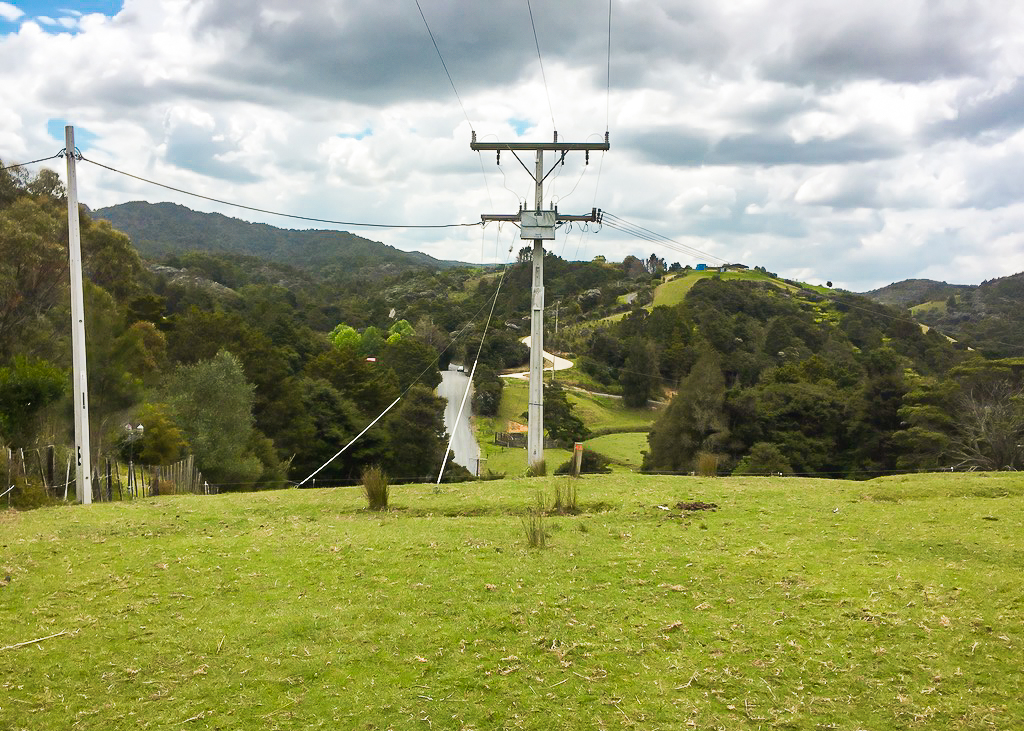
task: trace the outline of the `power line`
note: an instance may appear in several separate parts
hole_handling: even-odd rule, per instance
[[[354,438],[347,443],[344,447],[298,484],[300,486],[312,478],[326,467],[350,447],[392,409],[422,378],[430,369],[436,369],[441,357],[453,345],[466,333],[470,326],[474,324],[489,302],[491,303],[491,311],[487,321],[488,327],[494,308],[508,264],[508,257],[503,266],[498,286],[492,300],[485,300],[483,304],[464,326],[450,339],[448,343],[428,365],[414,378],[400,395],[375,418]]]
[[[25,166],[63,157],[64,153],[64,150],[62,150],[55,155],[26,162],[9,165],[0,168],[0,171],[6,171],[11,169]]]
[[[419,0],[415,0],[415,2],[429,36],[448,79],[463,112],[472,131],[473,126],[468,114],[464,106],[448,68],[423,12]]]
[[[716,261],[726,265],[729,261],[682,243],[639,225],[607,212],[602,212],[602,224],[637,238],[661,245],[697,259],[703,258]]]
[[[531,5],[530,0],[527,0],[528,9],[536,47],[539,62],[546,95],[550,111],[553,129],[557,132],[557,126],[555,122],[551,100],[545,73],[543,63],[539,41]]]
[[[437,229],[480,226],[481,222],[442,224],[389,224],[341,221],[321,218],[303,216],[250,206],[200,194],[149,179],[123,171],[87,158],[83,156],[81,160],[113,172],[153,185],[169,190],[220,204],[251,211],[287,218],[312,222],[355,227],[380,228],[394,229],[398,228],[411,229]]]
[[[475,131],[473,124],[464,105],[442,54],[426,19],[419,0],[415,0],[418,9],[424,24],[453,91],[463,112],[471,131]],[[489,186],[482,158],[482,153],[478,153],[481,172],[484,178],[486,192],[493,208],[493,200],[490,193]]]
[[[606,133],[610,128],[610,63],[611,41],[612,19],[612,0],[609,0],[608,13],[607,55],[606,90]]]

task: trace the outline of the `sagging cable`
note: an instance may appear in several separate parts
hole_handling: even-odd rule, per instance
[[[325,468],[359,439],[371,428],[401,400],[402,396],[399,396],[377,417],[368,425],[355,437],[332,457],[319,468],[312,473],[299,483],[300,487]]]

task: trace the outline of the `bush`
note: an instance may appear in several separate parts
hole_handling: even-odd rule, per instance
[[[606,474],[611,472],[610,463],[610,459],[604,455],[591,449],[584,447],[582,457],[580,474]],[[570,459],[558,467],[555,471],[554,475],[566,475],[572,473],[572,468],[573,460],[570,456]]]
[[[731,474],[735,475],[752,475],[793,474],[793,469],[777,445],[771,443],[759,442],[753,445],[749,453],[741,459]]]
[[[381,468],[375,465],[363,470],[361,479],[364,492],[368,502],[369,509],[382,511],[388,508],[389,480]]]
[[[22,510],[33,509],[50,505],[55,502],[48,494],[41,482],[34,481],[20,477],[13,480],[14,489],[4,498],[4,502],[10,501],[10,506]],[[0,493],[6,492],[11,485],[6,483]]]

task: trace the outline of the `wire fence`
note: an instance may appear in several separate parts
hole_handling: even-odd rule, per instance
[[[103,458],[96,462],[92,477],[92,500],[97,503],[173,494],[218,494],[218,486],[209,484],[195,465],[193,455],[170,465],[147,465],[130,462],[124,464],[115,459]],[[76,495],[74,466],[72,462],[73,451],[63,446],[49,445],[35,448],[0,448],[3,461],[0,471],[5,480],[0,486],[0,500],[6,499],[8,507],[12,507],[17,498],[18,486],[36,485],[48,499],[65,500]]]

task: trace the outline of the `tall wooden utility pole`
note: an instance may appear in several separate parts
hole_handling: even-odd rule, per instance
[[[90,504],[92,499],[89,417],[82,264],[76,169],[75,165],[79,154],[75,146],[73,126],[65,126],[66,139],[65,156],[67,163],[67,191],[72,324],[73,380],[72,391],[75,420],[76,464],[76,497],[79,503]]]
[[[543,462],[543,323],[544,301],[543,272],[544,254],[543,241],[555,239],[554,231],[557,224],[572,221],[599,221],[599,212],[594,208],[590,214],[577,216],[560,215],[556,209],[543,210],[543,182],[559,164],[563,164],[566,153],[572,151],[585,151],[589,163],[589,151],[606,151],[610,149],[607,132],[602,143],[573,143],[559,142],[557,131],[552,143],[492,142],[478,142],[474,131],[471,146],[473,151],[496,150],[499,163],[501,151],[510,151],[535,181],[534,207],[532,211],[521,210],[515,215],[481,215],[481,221],[513,221],[521,227],[521,239],[533,240],[532,275],[530,369],[528,417],[528,464],[533,469]],[[519,157],[516,151],[535,151],[535,167],[532,173]],[[544,151],[559,152],[559,158],[548,172],[544,171]]]

